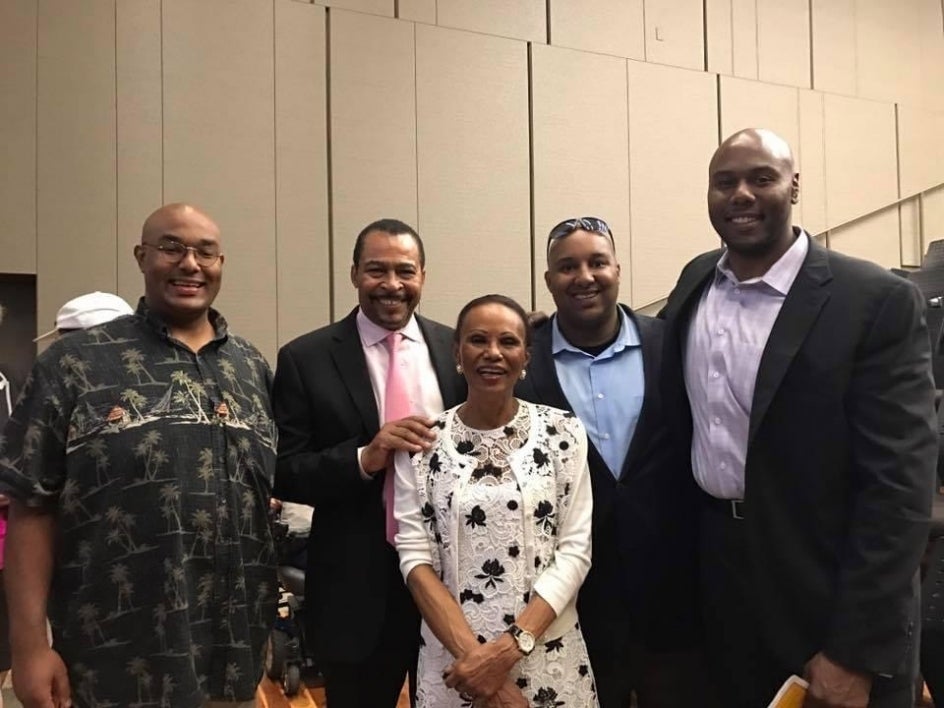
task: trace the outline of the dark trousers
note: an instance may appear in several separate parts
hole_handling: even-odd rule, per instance
[[[706,668],[701,648],[666,651],[651,651],[636,635],[624,593],[620,593],[616,573],[606,573],[610,566],[604,553],[603,561],[593,569],[579,596],[578,605],[580,624],[587,646],[599,701],[600,708],[629,708],[634,698],[638,708],[714,708],[715,703],[708,699]]]
[[[723,513],[714,506],[706,504],[701,514],[700,543],[700,580],[709,663],[725,708],[755,708],[767,706],[783,682],[792,674],[802,675],[804,665],[786,666],[774,658],[759,630],[763,612],[751,582],[752,571],[744,521]],[[870,708],[912,708],[914,701],[914,678],[910,674],[888,678],[875,677],[869,704]]]
[[[409,675],[411,704],[414,700],[416,685],[416,666],[419,642],[419,615],[401,579],[388,594],[388,605],[378,642],[369,655],[359,662],[342,662],[323,660],[322,672],[324,676],[327,702],[331,708],[395,708],[405,681]]]

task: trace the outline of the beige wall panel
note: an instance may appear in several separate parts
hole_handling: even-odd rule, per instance
[[[826,94],[824,100],[825,167],[827,194],[827,219],[831,228],[897,200],[897,164],[894,105],[885,103]]]
[[[841,228],[830,230],[829,235],[830,248],[842,253],[871,261],[885,268],[900,267],[899,209],[895,206]]]
[[[436,0],[399,0],[397,10],[399,19],[414,21],[430,24],[436,24],[437,16]]]
[[[931,241],[944,239],[944,187],[927,192],[922,198],[922,221],[924,237],[924,245],[921,252],[927,252],[927,246]]]
[[[915,2],[897,2],[893,0],[856,0],[856,20],[857,92],[859,96],[877,100],[905,102],[921,106],[920,96],[922,80],[921,67],[921,42],[915,40],[921,36],[919,5]]]
[[[123,0],[116,5],[117,164],[117,292],[134,306],[143,291],[142,277],[133,256],[133,246],[140,241],[143,220],[162,204],[163,194],[161,38],[160,0]]]
[[[645,57],[646,61],[699,70],[704,69],[705,60],[704,45],[704,13],[703,0],[645,0],[645,20],[646,30]]]
[[[41,0],[38,4],[38,37],[37,224],[38,320],[43,325],[50,323],[63,301],[87,291],[116,289],[116,156],[115,85],[115,0],[91,0],[77,4],[71,0]]]
[[[707,40],[707,70],[715,73],[729,75],[733,74],[733,53],[732,0],[705,0],[705,17]]]
[[[733,71],[734,75],[743,78],[758,79],[757,20],[757,13],[756,0],[731,0],[731,8]]]
[[[798,90],[791,87],[758,82],[731,77],[720,76],[721,116],[721,134],[723,139],[737,131],[746,128],[767,128],[779,133],[795,150],[799,139],[798,108]]]
[[[645,59],[644,0],[554,0],[550,4],[550,39],[552,45],[637,59]]]
[[[815,91],[807,90],[799,90],[799,119],[800,137],[798,146],[795,146],[800,174],[800,200],[793,220],[801,219],[801,226],[814,235],[824,232],[827,228],[826,186],[824,142],[824,117],[823,94]]]
[[[900,183],[902,197],[906,196],[944,183],[944,129],[944,113],[937,113],[905,105],[898,105],[898,127]]]
[[[414,68],[414,24],[333,10],[330,15],[330,82],[332,178],[331,188],[334,289],[334,319],[342,318],[356,303],[356,294],[350,283],[351,254],[356,235],[368,223],[383,217],[398,218],[415,227],[417,222],[416,154],[416,118]]]
[[[204,208],[221,228],[226,261],[224,283],[217,303],[235,331],[255,344],[273,362],[277,343],[275,205],[273,5],[255,0],[229,0],[226,4],[201,0],[163,0],[164,138],[165,161],[164,194],[167,201],[192,201]]]
[[[521,39],[539,43],[546,43],[547,36],[546,0],[437,0],[437,21],[440,26],[467,30],[505,37]]]
[[[758,78],[763,81],[806,88],[810,88],[810,25],[809,0],[757,0]]]
[[[921,34],[922,82],[922,105],[930,109],[944,112],[944,32],[942,28],[944,24],[944,4],[939,0],[919,0],[919,29]]]
[[[920,220],[921,210],[919,201],[917,197],[899,204],[900,241],[901,266],[920,267],[923,254],[921,239],[921,227]]]
[[[622,292],[628,300],[631,293],[627,92],[626,62],[620,59],[552,47],[534,46],[532,52],[533,151],[534,155],[533,180],[535,239],[535,302],[538,309],[553,310],[553,302],[544,285],[543,274],[546,268],[546,236],[554,225],[567,218],[590,215],[605,219],[613,230],[620,260],[625,264],[622,269]],[[580,111],[559,97],[581,95]]]
[[[628,67],[631,220],[632,246],[632,305],[643,306],[665,297],[675,283],[682,266],[695,254],[718,247],[719,240],[710,227],[705,200],[708,163],[717,145],[717,106],[716,77],[710,74],[630,61]]]
[[[390,17],[394,17],[395,4],[394,0],[314,0],[315,4],[344,10],[348,10]]]
[[[9,273],[36,273],[36,118],[37,0],[4,0],[0,5],[0,127],[0,153],[3,163],[0,175],[0,250],[3,255],[0,270]]]
[[[791,146],[796,154],[799,154],[800,136],[798,101],[798,89],[787,86],[764,83],[731,77],[720,76],[720,94],[721,134],[723,139],[744,128],[766,128],[772,130],[784,138]],[[802,214],[799,205],[794,211],[794,219],[802,224]]]
[[[813,87],[818,90],[851,95],[856,95],[856,0],[811,0],[812,11]]]
[[[530,200],[527,48],[524,42],[427,26],[416,25],[417,130],[419,207],[419,230],[426,242],[429,264],[422,311],[437,320],[452,323],[462,305],[472,297],[499,290],[529,307],[531,294]]]
[[[283,0],[275,0],[275,115],[278,344],[282,345],[297,335],[330,322],[330,265],[328,235],[325,11],[322,7]]]

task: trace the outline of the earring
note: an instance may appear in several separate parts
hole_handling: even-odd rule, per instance
[[[457,363],[455,368],[457,373],[461,375],[463,373],[463,369],[461,365]]]
[[[523,369],[520,374],[520,379],[523,380],[525,379],[527,375],[527,371],[524,369]]]

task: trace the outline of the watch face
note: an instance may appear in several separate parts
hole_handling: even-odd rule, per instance
[[[517,635],[517,640],[519,647],[524,654],[529,654],[533,651],[535,644],[535,638],[530,632],[522,631]]]

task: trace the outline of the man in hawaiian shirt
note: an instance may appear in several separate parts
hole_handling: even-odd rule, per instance
[[[0,492],[12,497],[7,564],[15,693],[26,706],[149,706],[195,708],[217,705],[251,706],[261,671],[262,648],[274,616],[276,593],[273,547],[266,517],[275,460],[275,432],[268,396],[272,373],[255,347],[228,332],[224,318],[210,307],[220,289],[223,262],[218,226],[193,206],[171,203],[147,218],[135,256],[146,283],[136,314],[59,339],[39,357],[0,442]],[[54,649],[46,641],[45,616],[48,606]]]

